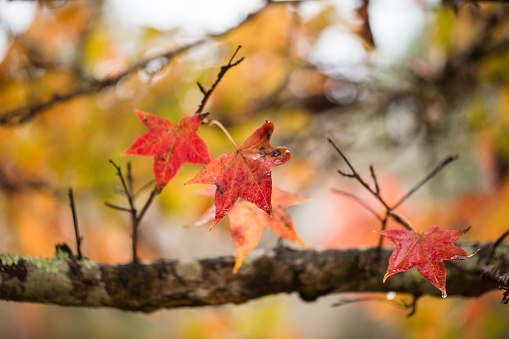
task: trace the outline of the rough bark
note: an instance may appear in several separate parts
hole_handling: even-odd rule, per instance
[[[414,270],[392,276],[383,285],[382,281],[392,249],[361,249],[317,251],[313,250],[297,251],[286,248],[254,251],[237,274],[232,274],[234,257],[222,257],[197,260],[161,260],[145,263],[118,265],[101,264],[86,260],[78,260],[59,250],[53,259],[22,257],[5,254],[0,254],[0,299],[24,302],[89,307],[110,307],[123,310],[149,312],[162,308],[214,305],[229,303],[239,304],[265,295],[297,292],[303,300],[312,301],[321,296],[333,293],[354,292],[385,292],[392,291],[422,295],[427,294],[440,295],[439,291]],[[465,297],[478,296],[488,291],[499,289],[499,283],[492,278],[500,272],[507,272],[509,267],[509,245],[499,246],[491,263],[497,266],[498,272],[479,264],[485,261],[492,247],[490,243],[462,244],[469,254],[480,248],[476,256],[464,261],[457,261],[452,265],[447,263],[447,294]],[[491,274],[481,274],[482,270]]]

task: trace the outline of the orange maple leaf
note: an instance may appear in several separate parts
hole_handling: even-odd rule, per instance
[[[265,212],[261,210],[246,200],[239,200],[227,213],[229,221],[231,233],[235,249],[235,264],[233,269],[233,273],[237,272],[248,255],[258,244],[265,228],[270,228],[274,233],[280,237],[294,242],[307,249],[307,247],[296,234],[291,217],[288,213],[288,207],[308,199],[308,197],[298,194],[287,192],[274,185],[272,198],[273,210],[273,216],[272,218]],[[213,219],[215,212],[215,207],[213,204],[193,226],[198,226],[208,222]],[[202,194],[209,196],[213,195],[212,190],[203,190]]]

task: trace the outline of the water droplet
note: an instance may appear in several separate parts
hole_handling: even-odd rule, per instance
[[[388,292],[386,294],[386,300],[391,300],[395,298],[396,296],[396,292],[392,291]]]
[[[442,293],[442,298],[447,298],[447,293],[443,292]]]

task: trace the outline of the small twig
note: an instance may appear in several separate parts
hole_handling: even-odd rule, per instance
[[[413,294],[413,298],[412,303],[407,307],[410,308],[411,306],[411,310],[406,316],[407,318],[412,316],[416,313],[417,307],[417,302],[420,297],[421,296],[417,294]]]
[[[137,190],[133,195],[134,198],[136,198],[140,193],[144,191],[150,187],[155,183],[155,179],[152,179],[146,184]]]
[[[132,261],[135,263],[140,262],[137,253],[137,236],[138,222],[137,211],[134,204],[134,201],[131,190],[130,190],[128,185],[125,180],[120,167],[113,162],[111,159],[110,162],[115,168],[120,179],[128,201],[130,209],[116,208],[119,206],[111,207],[115,205],[110,206],[110,207],[126,211],[131,214],[132,234]],[[128,180],[133,180],[129,178],[130,167],[128,164]]]
[[[370,170],[371,176],[373,180],[375,187],[375,191],[378,197],[379,196],[380,198],[380,189],[378,183],[378,182],[374,169],[372,165],[370,165]]]
[[[392,209],[396,209],[398,207],[405,201],[422,186],[428,181],[435,176],[435,175],[449,164],[455,160],[460,156],[456,154],[457,155],[449,155],[444,158],[429,174],[420,181],[392,207]]]
[[[141,221],[143,217],[153,201],[158,192],[157,185],[152,191],[150,194],[150,195],[146,202],[137,218],[138,225]]]
[[[118,166],[110,159],[110,163],[113,165],[117,172],[117,177],[118,175],[120,179],[126,196],[128,200],[129,205],[131,209],[130,212],[135,214],[136,212],[130,190],[129,190],[123,175],[120,167]]]
[[[331,305],[333,307],[338,307],[350,304],[361,302],[370,302],[375,301],[388,303],[393,305],[401,309],[407,309],[412,307],[413,308],[410,315],[415,312],[415,308],[416,298],[409,304],[403,300],[386,299],[386,297],[374,296],[372,297],[368,297],[352,299],[343,299]]]
[[[491,248],[490,253],[486,260],[485,265],[489,265],[491,261],[494,256],[496,249],[509,234],[509,230],[508,230],[502,234],[493,244]]]
[[[237,145],[225,127],[218,121],[214,119],[205,119],[204,118],[203,123],[208,124],[212,124],[216,125],[223,131],[230,141],[238,152],[239,149]]]
[[[405,218],[402,216],[391,211],[388,211],[388,216],[389,216],[394,220],[399,223],[403,226],[409,230],[412,230],[418,232],[416,228]]]
[[[387,222],[389,215],[387,212],[384,218],[381,223],[381,229],[382,231],[386,229],[387,223]],[[385,238],[384,236],[380,234],[379,237],[379,242],[377,248],[377,249],[379,252],[382,248],[383,242]]]
[[[129,208],[127,208],[115,205],[108,202],[103,203],[108,207],[110,207],[110,208],[126,212],[131,213],[131,209]]]
[[[233,63],[233,60],[241,47],[239,44],[227,65],[223,65],[220,70],[214,83],[208,91],[205,91],[204,87],[198,82],[197,84],[201,92],[204,96],[196,112],[197,113],[201,113],[204,109],[213,92],[221,80],[229,69],[237,65],[244,60],[244,56]]]
[[[200,82],[197,82],[197,84],[199,88],[201,93],[205,95],[208,94],[205,92],[207,92],[201,84]]]
[[[329,138],[327,138],[328,142],[332,145],[337,152],[345,162],[350,169],[352,173],[350,174],[345,173],[338,170],[339,173],[344,176],[354,178],[374,196],[375,196],[380,203],[388,210],[392,209],[387,205],[387,204],[381,197],[379,193],[371,188],[362,178],[358,173],[353,166],[335,143]]]
[[[68,190],[68,195],[73,218],[73,221],[75,233],[77,248],[77,252],[78,256],[77,259],[80,260],[82,259],[81,244],[82,238],[79,233],[79,230],[77,216],[75,205],[74,197],[73,195],[73,191],[71,187],[69,187]]]
[[[134,204],[134,200],[139,193],[147,188],[154,183],[154,179],[140,189],[134,194],[133,189],[134,178],[132,176],[132,169],[130,163],[127,163],[127,184],[122,173],[120,166],[116,165],[111,159],[110,162],[115,168],[123,186],[123,194],[128,198],[129,208],[123,207],[106,202],[105,205],[111,208],[129,213],[131,215],[132,233],[132,261],[137,264],[139,260],[137,252],[138,228],[142,219],[159,191],[156,185],[153,189],[139,214]]]
[[[133,186],[134,180],[132,176],[131,162],[127,162],[127,181],[128,187],[130,194],[133,192]]]
[[[366,202],[355,195],[351,193],[337,189],[333,188],[332,190],[336,193],[344,195],[354,199],[355,200],[363,207],[365,208],[373,214],[379,221],[383,221],[383,218],[378,215],[376,211],[369,206]]]

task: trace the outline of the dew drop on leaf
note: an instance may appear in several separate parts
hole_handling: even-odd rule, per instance
[[[442,298],[447,298],[447,294],[443,292],[442,293]]]

